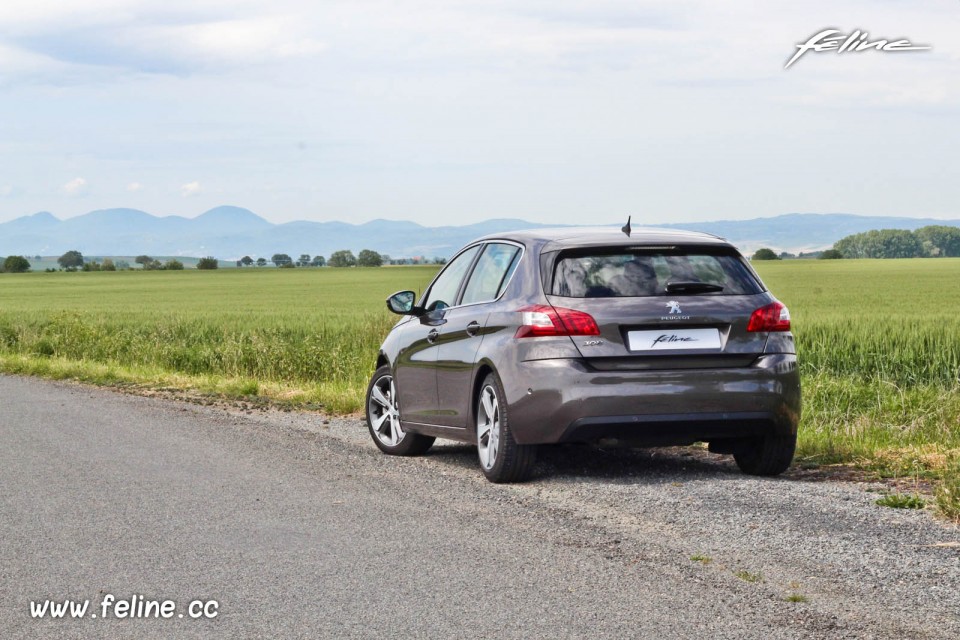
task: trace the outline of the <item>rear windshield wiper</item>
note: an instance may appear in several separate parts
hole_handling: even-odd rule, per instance
[[[666,284],[665,289],[666,293],[691,293],[689,294],[718,292],[723,290],[722,286],[715,284],[703,282],[675,281],[671,281]]]

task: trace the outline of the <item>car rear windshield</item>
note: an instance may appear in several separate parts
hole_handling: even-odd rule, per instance
[[[728,248],[699,247],[633,248],[618,247],[614,249],[593,249],[562,252],[556,261],[551,291],[553,295],[582,298],[599,297],[633,297],[686,294],[707,295],[743,295],[760,293],[765,289],[738,253]]]

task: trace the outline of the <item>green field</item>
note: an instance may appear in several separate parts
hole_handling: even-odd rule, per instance
[[[256,396],[276,401],[322,406],[334,412],[358,411],[379,343],[395,319],[382,304],[388,293],[404,288],[422,289],[437,267],[402,267],[371,269],[230,270],[210,272],[33,273],[0,275],[0,366],[5,370],[94,381],[195,389],[233,396]],[[949,467],[960,455],[960,259],[839,261],[799,260],[755,263],[769,287],[792,311],[805,392],[799,463],[851,461],[892,474],[923,474]]]
[[[756,264],[767,285],[791,310],[801,364],[804,398],[804,415],[801,425],[801,454],[822,461],[855,461],[887,472],[908,475],[946,468],[960,460],[960,286],[960,259],[913,259],[909,260],[789,261]]]
[[[422,289],[436,271],[436,267],[386,267],[370,269],[258,269],[211,271],[3,274],[0,278],[0,366],[7,370],[101,382],[131,382],[235,395],[258,396],[297,403],[321,405],[334,412],[357,411],[382,338],[397,319],[385,309],[384,298],[402,288]]]

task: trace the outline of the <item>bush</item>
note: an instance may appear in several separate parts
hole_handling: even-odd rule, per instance
[[[176,259],[170,259],[161,267],[165,270],[184,270],[184,264]]]
[[[821,253],[818,259],[843,259],[843,254],[839,251],[835,249],[828,249]]]
[[[101,266],[101,271],[116,271],[117,268],[114,262],[109,258],[105,258]]]
[[[209,270],[218,269],[218,262],[216,258],[208,256],[200,259],[197,264],[197,269],[205,270]]]
[[[357,266],[370,267],[377,267],[382,266],[383,260],[380,254],[374,251],[367,249],[365,249],[360,251],[356,262]]]
[[[780,258],[772,249],[768,248],[761,248],[754,253],[752,257],[753,260],[779,260]]]
[[[25,257],[17,255],[9,256],[2,262],[2,271],[10,273],[22,273],[30,270],[30,263]]]
[[[62,268],[67,269],[71,268],[82,267],[84,263],[83,255],[78,251],[72,250],[67,252],[58,258],[58,262]]]
[[[331,267],[351,267],[357,265],[357,260],[351,251],[347,250],[340,250],[333,253],[327,263]]]

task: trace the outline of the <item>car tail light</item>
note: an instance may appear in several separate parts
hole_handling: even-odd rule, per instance
[[[515,335],[516,338],[547,336],[600,335],[599,327],[593,317],[586,313],[581,311],[548,305],[534,305],[518,310],[522,315],[522,322]]]
[[[747,331],[752,332],[766,332],[789,331],[791,327],[789,311],[786,306],[779,302],[774,302],[754,311],[751,316],[747,327]]]

